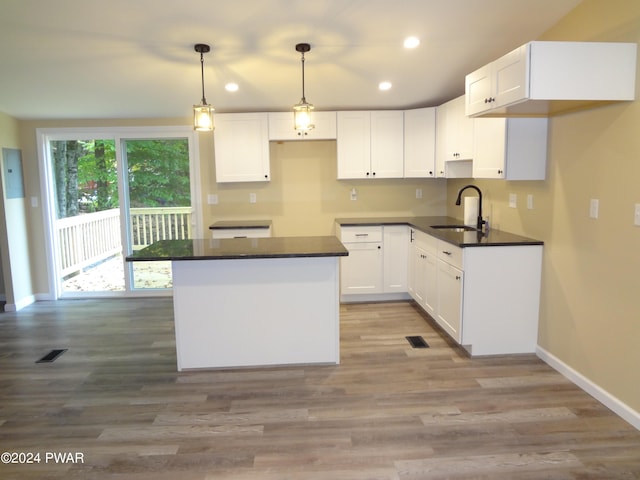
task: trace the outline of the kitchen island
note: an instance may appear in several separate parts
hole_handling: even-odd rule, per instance
[[[171,240],[157,242],[127,257],[127,261],[172,261],[174,315],[178,370],[206,368],[221,368],[295,364],[339,364],[339,257],[348,255],[348,251],[335,236],[289,237]]]

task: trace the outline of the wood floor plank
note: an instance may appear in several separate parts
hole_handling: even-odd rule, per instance
[[[440,479],[509,480],[636,480],[640,478],[640,433],[533,355],[513,355],[471,359],[451,342],[427,315],[410,302],[341,305],[341,364],[177,372],[171,298],[140,298],[39,302],[20,311],[0,314],[0,452],[80,452],[84,463],[0,464],[0,478],[6,479],[249,480],[436,480]],[[68,350],[51,364],[35,364],[36,360],[56,347]],[[406,340],[407,335],[423,336],[430,348],[412,348]]]

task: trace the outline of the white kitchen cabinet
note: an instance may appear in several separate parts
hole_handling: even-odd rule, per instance
[[[349,252],[348,256],[340,258],[340,285],[341,295],[374,294],[383,292],[383,233],[382,226],[355,226],[351,227],[340,227],[339,238]]]
[[[470,167],[473,154],[474,119],[465,116],[464,107],[464,95],[437,107],[436,120],[436,173],[437,177],[455,178],[472,174],[470,169],[461,175],[456,172],[455,162],[464,161],[462,165]],[[452,167],[452,171],[449,175],[448,167]]]
[[[408,264],[407,260],[409,253],[410,238],[409,228],[405,225],[390,225],[383,227],[383,292],[390,293],[407,292],[408,288],[407,284],[408,276]]]
[[[516,115],[552,115],[559,112],[584,108],[598,102],[629,101],[635,98],[636,55],[637,45],[632,43],[534,41],[523,45],[495,61],[467,75],[465,81],[465,109],[467,115],[511,116]]]
[[[436,239],[417,230],[411,229],[411,234],[409,260],[409,275],[408,280],[409,292],[412,298],[430,315],[435,318],[436,314],[437,286],[437,276]]]
[[[239,114],[216,114],[214,136],[216,181],[220,183],[231,182],[247,182],[270,181],[269,141],[268,134],[268,118],[266,113],[243,113]]]
[[[403,178],[403,111],[343,111],[337,113],[337,179],[396,178]]]
[[[436,178],[436,173],[435,159],[436,109],[434,107],[409,110],[404,112],[404,178]]]
[[[436,321],[456,342],[461,343],[462,337],[462,301],[463,279],[463,271],[447,263],[441,259],[437,259],[437,308]]]
[[[315,128],[308,131],[297,131],[294,127],[294,116],[292,111],[290,112],[274,112],[268,114],[269,134],[269,140],[274,141],[318,140],[335,140],[337,135],[336,126],[336,112],[312,112],[312,119]]]
[[[465,115],[472,115],[515,102],[525,97],[528,84],[527,77],[527,63],[528,50],[527,45],[523,45],[493,62],[467,75],[465,79]]]
[[[548,118],[538,117],[536,118],[481,118],[475,119],[473,173],[473,178],[497,178],[509,180],[544,180],[546,176]]]

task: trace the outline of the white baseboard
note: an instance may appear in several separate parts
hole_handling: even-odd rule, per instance
[[[25,307],[34,303],[36,299],[34,295],[30,295],[21,299],[15,303],[6,303],[3,309],[7,312],[13,312],[18,311]]]
[[[536,352],[538,357],[590,395],[607,407],[638,430],[640,430],[640,413],[629,406],[566,364],[549,352],[538,345]]]

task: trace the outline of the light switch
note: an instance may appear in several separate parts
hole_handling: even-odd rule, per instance
[[[532,194],[528,194],[527,197],[527,208],[531,210],[533,209],[533,196]]]
[[[416,188],[416,199],[422,199],[423,195],[423,192],[421,188]]]
[[[517,206],[517,194],[513,193],[510,193],[509,196],[509,207],[512,208],[516,208]]]
[[[214,205],[218,204],[218,195],[216,194],[208,194],[207,197],[207,201],[209,205]]]
[[[256,193],[250,193],[249,198],[250,203],[255,204],[257,201]]]
[[[598,218],[599,210],[599,200],[597,199],[591,199],[590,202],[590,218],[596,219]]]
[[[640,226],[640,204],[635,204],[634,219],[634,225],[639,226]]]

